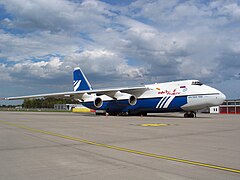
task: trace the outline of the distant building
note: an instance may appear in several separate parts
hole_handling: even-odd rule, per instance
[[[224,103],[223,104],[219,106],[219,113],[222,114],[240,114],[240,99],[236,100],[228,100],[224,101]]]
[[[218,114],[220,111],[220,107],[218,106],[214,106],[209,108],[209,112],[212,114]]]
[[[86,107],[81,104],[54,104],[54,109],[57,110],[68,110],[74,112],[95,112],[95,111],[90,109]]]
[[[225,100],[223,104],[219,106],[215,106],[207,108],[205,108],[201,110],[200,110],[197,112],[203,113],[220,114],[240,114],[240,99],[236,99],[238,100]]]
[[[74,108],[78,107],[82,107],[82,105],[80,104],[54,104],[54,109],[57,110],[69,110],[70,111]]]

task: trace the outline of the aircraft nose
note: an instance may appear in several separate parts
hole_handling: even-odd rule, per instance
[[[226,99],[226,95],[224,94],[220,91],[216,89],[214,89],[214,92],[217,94],[214,96],[214,100],[211,100],[210,104],[213,106],[217,106],[223,104],[223,103]]]
[[[226,95],[221,92],[220,93],[219,98],[222,102],[221,105],[226,99]]]
[[[223,104],[223,103],[226,99],[226,95],[219,91],[218,90],[219,93],[216,97],[216,99],[214,105],[219,105]]]

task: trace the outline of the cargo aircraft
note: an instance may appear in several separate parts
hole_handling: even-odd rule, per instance
[[[119,115],[123,114],[130,115],[147,115],[147,113],[176,112],[185,111],[184,117],[196,117],[196,111],[207,107],[216,106],[222,104],[226,98],[224,94],[218,90],[209,86],[203,84],[197,80],[186,80],[152,84],[136,87],[117,88],[101,89],[93,89],[81,69],[79,67],[74,69],[73,76],[73,91],[69,92],[65,92],[33,95],[1,98],[5,100],[13,100],[39,98],[54,97],[70,98],[78,100],[83,105],[91,109],[96,110],[96,114],[100,114]]]

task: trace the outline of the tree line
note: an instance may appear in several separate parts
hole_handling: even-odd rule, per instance
[[[70,99],[64,99],[60,98],[48,97],[49,98],[37,99],[25,99],[22,105],[23,108],[54,108],[54,104],[77,104],[78,102],[78,101]]]

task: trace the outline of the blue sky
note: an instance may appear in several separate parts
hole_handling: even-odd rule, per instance
[[[87,76],[93,87],[98,88],[136,85],[184,79],[198,79],[207,84],[216,87],[225,93],[229,99],[240,97],[240,2],[236,0],[222,1],[190,1],[174,0],[170,1],[160,0],[117,1],[105,0],[101,1],[93,0],[50,0],[1,0],[0,7],[0,97],[23,95],[42,93],[68,91],[72,90],[72,71],[76,66],[80,66]]]

